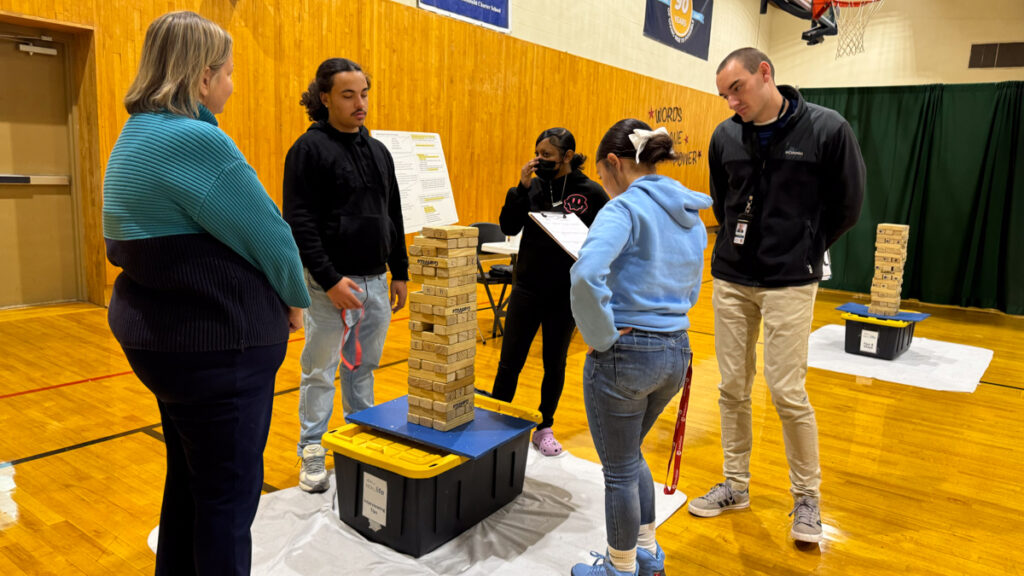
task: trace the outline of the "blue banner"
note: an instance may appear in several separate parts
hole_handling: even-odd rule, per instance
[[[448,15],[466,21],[479,24],[505,32],[509,32],[508,0],[419,0],[420,7],[431,11]]]
[[[643,35],[704,60],[707,60],[708,56],[713,6],[714,0],[647,0]]]

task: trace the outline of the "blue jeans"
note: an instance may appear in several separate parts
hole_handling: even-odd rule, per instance
[[[333,408],[335,390],[334,379],[340,363],[339,348],[343,348],[345,360],[354,364],[356,359],[356,323],[359,322],[359,338],[362,348],[361,364],[353,370],[341,366],[341,386],[344,415],[364,410],[374,405],[374,382],[373,371],[379,366],[388,327],[391,320],[391,307],[386,275],[349,276],[364,292],[352,292],[363,304],[363,316],[361,322],[359,309],[345,311],[344,318],[349,327],[348,336],[343,343],[344,327],[341,310],[335,307],[325,292],[306,271],[306,281],[312,303],[304,313],[305,343],[300,359],[301,372],[299,411],[301,432],[297,450],[300,456],[304,446],[320,443],[322,435],[327,431]]]
[[[681,390],[691,355],[687,332],[655,333],[635,330],[623,335],[608,351],[590,353],[585,360],[583,386],[586,412],[592,437],[603,467],[605,487],[606,526],[608,545],[616,550],[629,550],[636,547],[639,525],[655,522],[653,477],[641,451],[644,438],[671,399]]]

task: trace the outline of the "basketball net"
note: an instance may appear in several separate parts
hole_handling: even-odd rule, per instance
[[[836,15],[836,22],[838,30],[837,39],[837,48],[836,59],[856,55],[864,52],[864,35],[866,26],[872,17],[883,4],[885,0],[868,0],[864,1],[836,1],[832,2]]]

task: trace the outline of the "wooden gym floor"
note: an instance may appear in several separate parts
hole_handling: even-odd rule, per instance
[[[1024,552],[1018,542],[1024,525],[1024,378],[1024,318],[990,312],[924,305],[910,305],[934,316],[918,326],[916,335],[994,349],[994,360],[974,394],[945,393],[811,369],[807,386],[819,423],[825,540],[820,546],[797,546],[787,538],[791,500],[779,422],[759,373],[753,396],[755,442],[752,463],[751,509],[702,520],[680,510],[658,530],[670,574],[857,574],[1024,574]],[[164,471],[164,449],[155,400],[135,378],[107,327],[104,309],[86,303],[0,311],[0,568],[0,574],[153,574],[154,557],[145,540],[158,521]],[[680,489],[695,498],[721,478],[721,461],[710,283],[705,283],[699,304],[691,313],[694,375]],[[303,335],[295,335],[278,378],[272,427],[265,455],[267,492],[296,486],[298,469],[296,454],[299,358]],[[584,414],[580,381],[586,348],[577,332],[569,354],[565,390],[556,419],[556,435],[572,454],[597,462]],[[409,336],[406,308],[395,316],[376,378],[378,402],[404,394]],[[659,481],[669,454],[675,413],[673,404],[648,437],[644,450]],[[515,402],[536,408],[541,370],[538,337]],[[500,339],[477,345],[477,386],[489,390],[499,357]],[[816,306],[814,327],[840,322],[834,306],[862,296],[821,290]],[[479,325],[488,332],[492,318],[481,287]],[[334,425],[342,422],[338,397]]]

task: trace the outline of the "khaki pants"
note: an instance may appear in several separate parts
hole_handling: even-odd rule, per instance
[[[716,354],[722,379],[719,388],[724,461],[723,472],[732,490],[746,490],[750,481],[749,464],[752,442],[751,391],[756,370],[756,346],[762,317],[765,325],[764,375],[782,425],[793,495],[818,497],[820,473],[816,419],[805,390],[808,344],[817,284],[780,288],[751,287],[715,279],[713,291]]]

